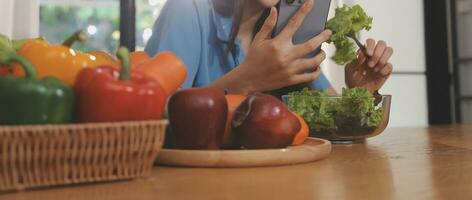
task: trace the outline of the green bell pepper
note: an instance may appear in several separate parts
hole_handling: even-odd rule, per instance
[[[73,116],[73,107],[74,95],[72,89],[64,83],[53,77],[46,77],[41,80],[38,77],[34,66],[28,60],[14,52],[0,48],[0,65],[7,65],[13,62],[19,63],[23,68],[25,72],[25,77],[15,77],[8,75],[0,75],[0,124],[16,125],[21,124],[58,124],[70,122]]]

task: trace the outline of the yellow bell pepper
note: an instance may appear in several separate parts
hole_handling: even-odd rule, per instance
[[[39,77],[42,78],[46,76],[53,76],[71,85],[74,84],[76,76],[81,69],[88,67],[95,67],[107,65],[116,65],[117,61],[112,57],[106,57],[108,56],[105,52],[100,52],[92,54],[77,51],[67,46],[50,44],[46,41],[40,40],[28,40],[18,50],[19,55],[23,56],[31,62],[36,68]],[[13,70],[14,75],[22,76],[24,72],[21,67],[14,65]],[[75,37],[75,35],[71,37]]]

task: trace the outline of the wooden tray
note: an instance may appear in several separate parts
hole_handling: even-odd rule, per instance
[[[188,167],[210,167],[214,168],[233,167],[259,167],[276,166],[298,164],[316,161],[327,157],[331,152],[331,143],[327,140],[315,138],[308,138],[306,142],[302,145],[289,147],[282,149],[250,150],[188,150],[166,149],[162,149],[158,158],[158,164],[171,166]]]

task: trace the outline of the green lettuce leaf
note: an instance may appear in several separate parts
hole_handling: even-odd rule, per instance
[[[375,128],[380,124],[383,118],[383,109],[375,106],[375,98],[369,91],[363,88],[355,88],[351,89],[343,89],[342,98],[332,98],[325,92],[306,89],[298,92],[293,92],[288,95],[286,99],[288,107],[293,111],[300,114],[305,120],[312,131],[325,133],[332,133],[339,130],[358,131],[363,131]]]
[[[13,50],[12,43],[11,41],[6,35],[0,34],[0,50]]]
[[[356,59],[356,55],[354,43],[348,38],[348,34],[355,34],[363,30],[370,30],[372,25],[373,18],[368,16],[360,5],[356,5],[351,7],[345,5],[336,9],[334,17],[327,22],[327,28],[333,31],[333,34],[330,40],[336,47],[336,52],[332,59],[338,64],[343,65],[351,62]]]

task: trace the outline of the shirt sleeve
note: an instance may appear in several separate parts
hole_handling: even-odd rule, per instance
[[[153,28],[153,33],[146,46],[145,51],[148,55],[152,57],[162,51],[171,51],[181,58],[187,67],[187,78],[182,87],[187,88],[192,87],[195,78],[199,68],[201,47],[202,46],[201,29],[196,6],[193,0],[169,0],[166,3],[159,17],[156,21]]]
[[[330,83],[323,73],[321,73],[319,77],[314,81],[313,80],[312,84],[311,84],[314,90],[325,90],[332,86],[331,85]]]

